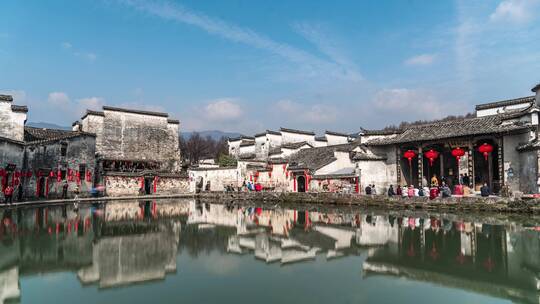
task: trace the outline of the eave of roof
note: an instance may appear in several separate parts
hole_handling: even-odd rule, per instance
[[[103,106],[103,110],[106,111],[111,111],[128,113],[135,114],[146,115],[162,117],[169,117],[168,113],[150,111],[133,109],[129,109],[116,107],[108,106]]]
[[[27,113],[28,111],[28,107],[23,105],[11,105],[11,110],[14,112],[18,112]]]
[[[536,96],[526,96],[528,97],[524,97],[506,100],[499,101],[495,102],[487,103],[476,105],[475,109],[478,111],[479,110],[491,109],[492,108],[507,106],[530,102],[534,101],[535,97]]]
[[[180,124],[180,121],[175,119],[169,119],[167,120],[168,124]]]
[[[539,82],[536,86],[531,89],[531,91],[536,93],[539,89],[540,91],[540,84]]]
[[[383,145],[422,142],[454,138],[458,138],[490,134],[500,134],[518,132],[530,129],[531,125],[521,124],[501,124],[505,115],[492,115],[488,116],[465,119],[461,119],[453,121],[446,121],[408,127],[400,134],[394,137],[377,139],[370,141],[367,145]]]
[[[335,132],[326,130],[325,133],[326,134],[336,136],[345,137],[349,137],[349,135],[344,133]]]
[[[13,97],[10,95],[1,95],[0,93],[0,101],[12,102],[13,101]]]
[[[314,132],[310,131],[306,131],[293,129],[285,128],[281,127],[280,130],[282,132],[293,133],[306,135],[310,135],[314,136],[315,134]]]
[[[20,145],[21,145],[21,146],[25,144],[23,141],[20,141],[5,137],[1,136],[0,137],[0,142],[3,141],[4,141],[15,144]]]

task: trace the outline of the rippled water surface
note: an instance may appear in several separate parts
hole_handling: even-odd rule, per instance
[[[0,300],[4,303],[508,303],[540,303],[540,222],[537,218],[388,212],[348,208],[277,206],[197,203],[191,200],[178,201],[110,202],[105,205],[82,206],[76,211],[73,206],[3,210],[0,231]]]

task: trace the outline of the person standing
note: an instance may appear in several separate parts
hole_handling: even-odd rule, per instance
[[[62,199],[66,199],[67,198],[67,194],[69,186],[67,181],[65,181],[62,187]]]
[[[401,185],[398,185],[396,191],[396,195],[401,197],[402,195],[402,189]]]
[[[393,186],[394,185],[390,185],[388,191],[388,196],[391,197],[395,195],[395,192]]]
[[[470,186],[470,178],[467,173],[465,173],[462,179],[463,181],[461,182],[465,185]]]
[[[8,202],[11,204],[13,203],[12,200],[14,189],[12,185],[10,184],[8,184],[6,188],[4,190],[5,203],[7,206]]]

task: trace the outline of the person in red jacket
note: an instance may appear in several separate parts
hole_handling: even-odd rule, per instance
[[[4,190],[4,195],[5,199],[4,202],[7,206],[8,202],[11,204],[12,204],[12,198],[14,190],[13,186],[10,183]]]

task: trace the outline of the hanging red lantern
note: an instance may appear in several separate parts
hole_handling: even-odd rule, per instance
[[[425,153],[424,154],[428,159],[430,163],[430,166],[432,166],[435,159],[438,158],[439,154],[440,154],[439,152],[432,149],[431,149]]]
[[[416,158],[416,152],[412,150],[408,150],[404,152],[403,156],[407,159],[408,159],[410,167],[411,165],[412,167],[412,160],[415,156]]]
[[[458,147],[459,148],[454,148],[451,152],[451,153],[456,159],[459,167],[459,161],[462,156],[464,156],[465,152],[462,148]]]
[[[493,146],[487,143],[483,143],[482,145],[478,147],[478,151],[483,154],[486,161],[488,160],[489,152],[490,154],[493,150]]]

